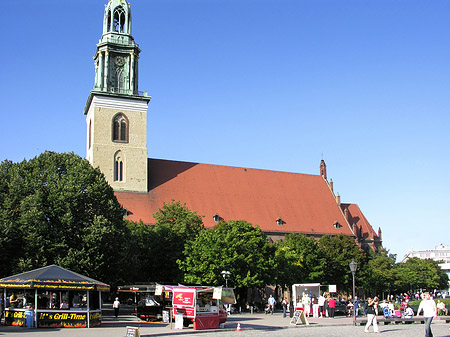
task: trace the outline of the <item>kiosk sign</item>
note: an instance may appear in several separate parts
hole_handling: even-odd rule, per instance
[[[193,306],[194,304],[194,297],[195,293],[193,291],[175,290],[174,289],[173,296],[173,305],[189,306]]]

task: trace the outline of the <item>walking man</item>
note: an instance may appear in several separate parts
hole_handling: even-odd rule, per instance
[[[424,298],[421,302],[418,309],[417,315],[418,317],[421,312],[423,309],[423,315],[425,319],[425,337],[433,337],[433,335],[431,329],[431,323],[433,319],[434,318],[435,318],[437,314],[436,305],[433,299],[430,298],[430,296],[429,292],[425,292],[424,294]]]
[[[269,303],[270,307],[271,314],[273,314],[275,307],[276,300],[274,299],[272,295],[271,294],[268,300],[268,305]]]
[[[116,318],[118,317],[120,304],[119,298],[116,297],[114,302],[113,303],[114,313]]]
[[[373,323],[373,328],[375,333],[379,333],[377,321],[377,314],[378,298],[376,297],[373,299],[369,297],[366,305],[367,315],[367,321],[364,332],[369,334],[369,328]]]

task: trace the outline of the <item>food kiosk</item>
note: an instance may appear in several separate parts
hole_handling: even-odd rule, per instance
[[[0,279],[0,289],[3,288],[3,294],[5,301],[5,325],[36,327],[91,327],[101,325],[101,293],[110,290],[109,285],[71,271],[55,265],[52,265],[27,272]]]
[[[194,330],[198,330],[219,328],[221,323],[225,323],[227,319],[227,314],[223,304],[236,304],[234,292],[231,288],[197,286],[198,287],[178,286],[166,286],[163,288],[172,290],[172,302],[173,310],[176,320],[178,315],[183,317],[183,324],[186,328],[192,322]]]
[[[302,300],[303,294],[307,294],[310,298],[314,297],[318,299],[320,295],[320,283],[308,283],[306,284],[293,284],[292,287],[292,299],[294,307],[294,310],[303,310]],[[312,312],[312,305],[311,306],[311,311],[309,314],[313,313]]]

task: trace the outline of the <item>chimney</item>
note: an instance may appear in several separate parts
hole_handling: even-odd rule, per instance
[[[351,223],[350,219],[350,215],[349,212],[348,207],[345,207],[344,211],[344,215],[346,219],[349,223]]]
[[[336,197],[336,201],[339,207],[341,204],[341,202],[339,193],[337,193]]]
[[[325,161],[322,159],[320,165],[320,175],[326,180],[327,180],[327,176],[326,167]]]
[[[381,241],[382,238],[382,232],[380,227],[379,226],[378,232],[378,236]]]

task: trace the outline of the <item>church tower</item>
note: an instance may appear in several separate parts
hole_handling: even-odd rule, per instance
[[[97,50],[94,57],[95,69],[95,80],[94,88],[90,93],[84,111],[87,124],[87,158],[93,167],[99,167],[109,183],[115,191],[148,192],[147,164],[147,115],[148,103],[151,99],[146,92],[138,92],[138,63],[140,50],[131,34],[131,15],[130,4],[123,0],[110,0],[105,7],[103,23],[103,34],[97,46]]]

